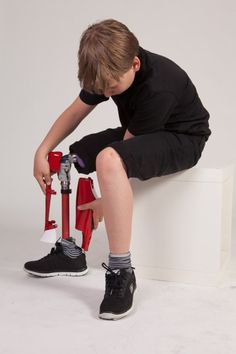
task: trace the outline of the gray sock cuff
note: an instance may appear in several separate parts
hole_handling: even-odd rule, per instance
[[[114,269],[118,269],[131,268],[131,254],[130,252],[126,252],[128,253],[118,254],[110,253],[109,256],[109,267],[114,270]]]
[[[116,258],[121,257],[131,257],[131,253],[130,252],[126,252],[126,253],[117,254],[113,253],[110,253],[109,256],[112,257],[118,257]]]
[[[62,239],[61,242],[62,247],[63,251],[63,253],[67,256],[71,258],[76,258],[82,254],[83,253],[81,248],[77,246],[74,240],[72,239],[67,239],[69,240]]]

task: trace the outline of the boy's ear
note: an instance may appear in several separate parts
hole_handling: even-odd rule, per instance
[[[133,68],[136,73],[140,68],[141,64],[140,60],[136,55],[133,61]]]

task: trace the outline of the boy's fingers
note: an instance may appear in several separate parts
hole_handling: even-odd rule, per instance
[[[93,228],[96,229],[97,229],[99,225],[100,224],[98,223],[103,221],[103,217],[99,217],[97,216],[93,218]]]
[[[91,209],[90,204],[91,203],[84,203],[86,204],[79,205],[78,208],[80,210],[84,210]]]
[[[46,190],[46,186],[44,181],[42,177],[37,177],[39,178],[36,178],[40,186],[40,187],[44,194],[45,194]]]
[[[41,184],[43,185],[40,184],[40,185],[41,189],[44,194],[46,193],[46,189],[45,184]]]
[[[93,228],[96,229],[97,229],[98,225],[99,221],[98,223],[98,219],[93,219]]]
[[[100,224],[98,223],[103,221],[103,216],[97,213],[93,213],[93,219],[94,229],[97,229],[99,225]]]
[[[51,184],[51,178],[50,173],[49,175],[45,175],[44,178],[46,184],[49,185]]]
[[[77,208],[80,210],[89,210],[87,209],[93,210],[93,211],[92,228],[95,229],[99,228],[98,227],[99,221],[100,223],[103,219],[103,216],[98,213],[97,211],[92,208],[91,209],[91,204],[93,203],[84,203],[86,204],[79,205]]]

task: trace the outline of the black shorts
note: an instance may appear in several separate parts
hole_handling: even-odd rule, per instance
[[[88,135],[84,137],[70,146],[70,153],[76,153],[85,162],[85,167],[81,168],[78,164],[74,164],[79,173],[88,174],[96,170],[96,157],[100,151],[107,147],[111,147],[116,150],[122,159],[125,165],[128,178],[133,177],[143,180],[166,175],[190,168],[196,165],[201,156],[206,140],[204,136],[189,135],[166,131],[159,131],[151,134],[136,136],[127,140],[122,140],[126,130],[121,127],[116,128],[110,128],[100,132]]]

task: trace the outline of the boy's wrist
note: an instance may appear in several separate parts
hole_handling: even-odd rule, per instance
[[[47,149],[43,147],[39,147],[36,151],[35,156],[41,157],[43,158],[47,158],[48,154],[50,151]]]

